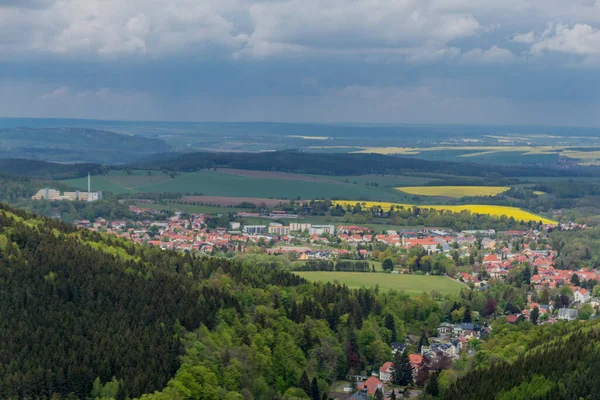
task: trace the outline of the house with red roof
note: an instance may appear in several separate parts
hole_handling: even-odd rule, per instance
[[[413,375],[415,378],[417,374],[419,370],[423,364],[423,356],[419,354],[410,354],[409,357],[410,362],[413,369]]]
[[[577,302],[585,303],[586,302],[591,298],[590,294],[588,290],[583,288],[580,288],[574,292],[574,300]]]
[[[392,362],[385,362],[381,367],[379,373],[379,379],[383,382],[385,383],[391,381],[393,376],[394,371],[393,364]]]
[[[370,395],[374,395],[377,389],[381,388],[383,391],[384,385],[384,383],[380,380],[373,376],[361,383],[357,386],[360,391],[365,391]]]

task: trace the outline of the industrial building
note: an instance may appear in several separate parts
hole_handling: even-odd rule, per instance
[[[62,195],[59,190],[51,189],[50,188],[40,189],[36,194],[31,197],[32,200],[50,200],[85,201],[91,202],[103,199],[102,198],[102,192],[91,192],[91,178],[89,173],[88,175],[88,190],[86,193],[85,191],[65,192]]]

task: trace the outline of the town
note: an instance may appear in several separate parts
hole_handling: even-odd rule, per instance
[[[222,227],[215,221],[225,221],[222,215],[176,213],[168,217],[160,217],[161,213],[152,209],[129,206],[129,210],[139,217],[136,221],[99,219],[95,221],[81,220],[76,223],[79,227],[109,234],[144,245],[210,256],[262,254],[291,262],[296,271],[353,271],[398,274],[443,275],[475,291],[482,291],[508,282],[530,286],[525,304],[505,304],[501,316],[508,325],[530,320],[536,324],[552,324],[562,320],[567,321],[594,319],[600,306],[600,286],[595,285],[600,279],[600,271],[585,269],[573,270],[559,269],[555,263],[557,252],[548,240],[549,231],[554,229],[569,230],[585,230],[586,226],[573,223],[543,226],[538,230],[496,232],[492,229],[459,231],[442,228],[422,228],[418,230],[376,232],[367,226],[323,224],[319,225],[303,222],[301,216],[273,210],[265,214],[240,212],[227,216],[232,220]],[[349,385],[342,390],[352,399],[365,399],[380,390],[385,398],[396,395],[394,368],[399,362],[396,353],[408,355],[413,383],[421,386],[432,371],[449,368],[460,357],[471,357],[490,334],[492,326],[488,318],[500,305],[486,303],[484,315],[476,311],[460,308],[450,311],[451,318],[420,337],[409,335],[402,341],[393,343],[389,360],[368,375],[348,376]],[[243,223],[250,218],[272,219],[269,224]],[[381,261],[383,271],[375,271],[368,261]],[[353,261],[351,269],[343,261]]]

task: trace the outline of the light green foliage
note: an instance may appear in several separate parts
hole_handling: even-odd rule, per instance
[[[532,381],[525,382],[513,388],[509,391],[501,393],[496,397],[496,400],[526,400],[542,398],[554,387],[554,383],[543,376],[536,375],[530,380]]]
[[[119,381],[115,377],[110,381],[103,385],[100,380],[100,378],[96,378],[94,382],[92,390],[90,396],[93,400],[114,400],[117,396],[119,388]]]

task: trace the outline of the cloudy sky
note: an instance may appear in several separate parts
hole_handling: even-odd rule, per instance
[[[387,122],[527,124],[600,126],[600,0],[149,0],[0,0],[0,116],[213,121]]]

